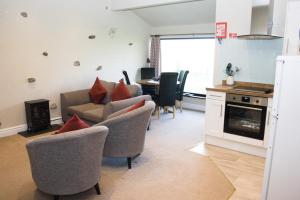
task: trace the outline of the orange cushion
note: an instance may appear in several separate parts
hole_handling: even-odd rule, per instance
[[[141,107],[145,105],[145,99],[144,99],[139,102],[130,107],[126,112],[129,112]]]
[[[129,91],[126,85],[125,84],[123,79],[122,78],[119,82],[119,83],[114,89],[111,96],[112,101],[117,101],[126,99],[131,98],[130,92]]]
[[[107,92],[105,88],[102,84],[98,77],[97,77],[94,84],[90,90],[89,93],[90,97],[92,102],[96,104],[100,104],[105,97],[107,93]]]
[[[75,114],[74,114],[72,118],[67,121],[62,128],[60,128],[58,132],[54,133],[57,134],[58,134],[66,132],[78,130],[86,128],[87,128],[91,127],[82,120]]]

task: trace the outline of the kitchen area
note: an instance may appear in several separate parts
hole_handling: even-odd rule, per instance
[[[300,62],[300,1],[284,0],[271,0],[269,5],[253,7],[251,1],[238,1],[230,0],[225,2],[217,0],[216,29],[216,53],[213,86],[207,88],[206,99],[205,124],[204,130],[205,138],[205,143],[211,145],[244,153],[262,158],[266,158],[265,162],[263,186],[261,199],[275,200],[286,199],[300,199],[300,194],[296,186],[300,179],[298,155],[300,138],[297,123],[299,108],[298,104],[300,96],[297,88],[299,85],[298,78]],[[239,7],[239,12],[233,13],[228,4]]]

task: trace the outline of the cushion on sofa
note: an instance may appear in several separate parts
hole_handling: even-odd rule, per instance
[[[98,77],[97,77],[92,87],[89,92],[90,97],[92,102],[98,104],[100,104],[105,97],[107,93],[106,89],[105,88],[101,82]]]
[[[55,134],[59,134],[61,133],[73,131],[82,129],[91,127],[82,120],[75,114],[74,113],[73,117],[66,122],[63,127],[58,130]]]
[[[125,84],[123,79],[121,79],[118,84],[113,91],[111,96],[112,100],[113,101],[117,101],[131,98],[130,92],[129,90]]]
[[[89,121],[93,122],[98,123],[102,121],[103,121],[103,112],[104,106],[101,107],[93,110],[91,110],[85,111],[83,114],[83,118]]]
[[[145,105],[145,99],[144,99],[139,102],[130,107],[127,111],[128,112],[132,111],[141,107]]]

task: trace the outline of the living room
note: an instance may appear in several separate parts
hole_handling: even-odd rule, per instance
[[[277,103],[276,84],[279,79],[277,55],[299,55],[294,27],[295,21],[292,14],[275,13],[282,1],[248,0],[242,3],[237,0],[193,0],[153,0],[149,1],[127,0],[32,1],[2,0],[0,4],[0,25],[1,29],[0,46],[1,101],[0,114],[0,199],[185,199],[273,199],[286,195],[288,188],[275,196],[273,183],[269,179],[270,163],[275,154],[270,153],[276,139],[273,135],[276,120],[271,119],[275,112],[274,108]],[[262,27],[271,6],[275,9],[273,19],[284,19],[280,27],[294,29],[290,36],[285,32],[275,39],[245,40],[243,36],[251,35],[254,26]],[[164,88],[164,79],[173,76],[173,91]],[[32,123],[47,123],[45,130],[32,130]],[[46,102],[45,113],[37,113],[40,108],[29,107]],[[245,105],[257,110],[262,109],[262,114],[234,109],[245,109]],[[150,78],[143,78],[143,68],[151,69],[153,73]],[[300,195],[290,187],[290,199],[297,199]],[[244,91],[248,87],[264,90],[265,94],[260,94],[256,91]],[[187,72],[184,81],[180,78],[180,72]],[[291,13],[297,6],[287,5]],[[285,184],[298,179],[287,178]],[[255,123],[262,123],[258,131]],[[284,0],[284,12],[288,0]],[[255,103],[254,99],[266,103]],[[243,117],[239,122],[233,121],[238,118]],[[259,140],[257,134],[264,134]]]

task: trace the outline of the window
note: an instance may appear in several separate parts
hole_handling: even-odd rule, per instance
[[[202,94],[206,94],[206,88],[213,84],[214,53],[215,47],[215,39],[212,37],[199,37],[195,38],[185,38],[181,39],[175,38],[161,38],[161,68],[162,72],[178,72],[181,70],[189,70],[189,75],[188,75],[184,91],[189,93]]]

